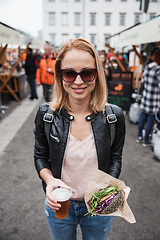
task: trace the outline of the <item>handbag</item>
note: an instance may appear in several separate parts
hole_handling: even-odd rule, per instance
[[[136,102],[131,104],[129,114],[129,121],[132,123],[137,124],[139,121],[140,111],[140,107],[138,102],[136,100]]]

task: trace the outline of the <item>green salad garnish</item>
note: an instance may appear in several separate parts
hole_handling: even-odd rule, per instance
[[[117,192],[120,191],[117,185],[113,186],[110,186],[100,190],[96,193],[93,195],[92,193],[91,206],[92,208],[88,211],[89,212],[84,215],[85,216],[89,214],[90,216],[92,213],[98,205],[101,198],[105,197],[107,195],[114,193],[116,190]]]

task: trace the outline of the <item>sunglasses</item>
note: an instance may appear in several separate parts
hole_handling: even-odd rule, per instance
[[[62,80],[68,83],[74,82],[77,76],[80,75],[81,79],[85,82],[92,82],[95,78],[97,73],[97,69],[95,68],[87,68],[89,69],[85,69],[79,72],[77,72],[71,69],[61,69],[61,74]]]

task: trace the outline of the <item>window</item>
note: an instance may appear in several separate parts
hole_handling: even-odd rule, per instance
[[[62,24],[63,26],[67,26],[68,24],[68,13],[66,12],[62,12]]]
[[[61,0],[61,2],[68,2],[68,0]]]
[[[68,35],[69,34],[62,34],[62,43],[64,43],[68,41],[69,40],[68,37],[69,39]]]
[[[90,13],[90,25],[96,25],[96,13]]]
[[[105,13],[105,25],[110,25],[111,13]]]
[[[106,2],[111,2],[111,0],[106,0]]]
[[[125,24],[125,19],[126,13],[120,13],[120,26],[124,26]]]
[[[126,2],[128,0],[121,0],[121,2]]]
[[[75,39],[78,38],[82,37],[80,36],[82,35],[78,33],[76,34],[75,35]]]
[[[152,2],[157,2],[157,0],[149,0]]]
[[[96,34],[90,34],[90,42],[93,46],[94,44],[95,46]]]
[[[108,34],[104,34],[104,39],[105,45],[109,44],[110,43],[110,39],[106,39],[112,35]]]
[[[89,1],[93,1],[93,2],[97,0],[91,0]]]
[[[141,19],[141,13],[135,13],[135,24],[137,24],[141,22],[140,17]]]
[[[80,2],[80,0],[75,0],[75,2]]]
[[[55,2],[55,0],[47,0],[50,2]]]
[[[55,12],[49,12],[49,25],[55,25]]]
[[[50,35],[50,41],[52,45],[55,45],[55,35],[57,34],[52,33],[48,34]]]
[[[76,26],[81,25],[81,13],[75,13],[75,24]]]
[[[150,19],[151,19],[156,16],[156,13],[150,13]]]

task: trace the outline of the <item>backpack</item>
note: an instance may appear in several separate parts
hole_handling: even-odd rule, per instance
[[[110,138],[111,140],[110,145],[111,147],[113,143],[115,138],[116,126],[117,118],[115,114],[113,112],[111,105],[108,104],[105,108],[106,119],[109,124],[110,132]],[[52,123],[54,118],[53,111],[50,107],[49,105],[47,112],[48,113],[45,113],[43,117],[43,121],[45,122],[45,133],[49,144],[49,138],[50,134],[51,124]]]

